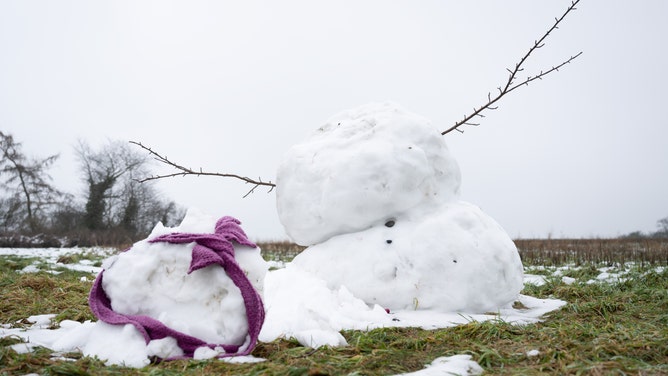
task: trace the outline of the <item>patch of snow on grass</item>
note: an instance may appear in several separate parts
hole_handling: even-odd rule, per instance
[[[426,376],[449,375],[459,375],[463,376],[468,375],[481,375],[483,371],[482,367],[476,362],[471,359],[471,355],[455,355],[453,356],[436,358],[433,362],[426,366],[425,369],[409,373],[401,374],[404,376]]]

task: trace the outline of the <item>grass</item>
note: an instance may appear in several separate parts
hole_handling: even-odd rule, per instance
[[[312,349],[301,347],[296,341],[282,340],[259,344],[253,354],[268,360],[254,364],[230,364],[215,360],[162,362],[138,370],[119,367],[108,367],[98,360],[75,354],[64,354],[74,361],[52,360],[52,352],[46,348],[27,354],[19,354],[7,347],[18,340],[11,338],[0,339],[0,375],[36,373],[47,375],[211,375],[229,374],[242,375],[385,375],[418,370],[437,357],[469,353],[490,375],[601,374],[668,375],[668,268],[656,269],[660,261],[629,262],[632,256],[626,255],[624,264],[617,261],[581,262],[580,266],[561,269],[562,275],[575,278],[575,283],[568,285],[563,283],[560,276],[551,276],[558,264],[554,261],[551,268],[529,268],[547,275],[543,286],[528,285],[522,293],[541,298],[556,298],[569,302],[562,309],[551,313],[544,322],[519,327],[500,321],[473,323],[445,329],[428,331],[415,328],[397,328],[342,332],[350,345],[344,347]],[[20,260],[0,260],[0,323],[14,323],[34,314],[59,313],[57,320],[67,319],[81,321],[93,319],[85,303],[91,282],[82,282],[80,277],[87,274],[77,272],[22,274],[15,272],[26,265]],[[586,283],[600,273],[599,268],[612,262],[626,273],[619,283]],[[272,259],[285,259],[277,249],[264,246],[263,250],[274,252]],[[531,350],[538,350],[537,356],[526,355]]]
[[[566,264],[583,265],[598,265],[602,264],[615,265],[622,265],[632,262],[642,265],[668,265],[668,239],[520,239],[515,241],[523,261],[527,265],[557,266]]]

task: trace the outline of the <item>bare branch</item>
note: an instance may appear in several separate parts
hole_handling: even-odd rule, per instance
[[[534,41],[533,45],[523,57],[515,65],[513,70],[507,68],[509,76],[504,86],[497,88],[499,92],[493,99],[488,92],[488,101],[482,106],[475,108],[473,112],[454,124],[454,125],[440,134],[444,135],[454,130],[456,130],[463,134],[463,131],[457,128],[464,125],[470,125],[469,121],[474,117],[479,115],[484,111],[498,108],[498,106],[493,106],[496,102],[509,93],[523,85],[527,85],[534,80],[539,79],[555,71],[567,64],[571,62],[582,54],[582,52],[573,55],[568,59],[546,71],[542,71],[538,74],[534,76],[530,76],[526,79],[519,83],[515,83],[518,74],[524,70],[523,65],[532,53],[537,49],[541,48],[545,45],[544,41],[558,26],[569,13],[574,10],[580,0],[574,0],[565,12],[559,18],[555,18],[555,22],[540,39]]]
[[[247,184],[251,184],[254,186],[243,196],[244,198],[252,193],[260,186],[264,186],[269,187],[268,192],[272,192],[276,185],[270,181],[264,182],[260,177],[256,180],[247,177],[234,174],[210,172],[203,171],[201,167],[197,170],[185,167],[173,162],[166,157],[156,152],[149,147],[139,142],[129,141],[132,144],[136,145],[149,152],[149,153],[154,159],[175,169],[178,171],[173,173],[160,175],[155,175],[141,179],[136,180],[141,183],[149,181],[172,177],[192,175],[197,176],[212,176],[238,179],[243,181]]]

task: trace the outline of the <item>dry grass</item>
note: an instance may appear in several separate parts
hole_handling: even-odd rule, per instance
[[[23,375],[29,373],[45,375],[214,375],[385,375],[418,370],[437,357],[468,353],[484,368],[487,375],[668,375],[668,268],[655,268],[666,263],[666,244],[660,242],[595,240],[522,240],[517,243],[526,264],[573,265],[565,274],[577,280],[571,285],[564,284],[559,277],[546,277],[547,283],[541,286],[527,285],[523,293],[541,298],[557,298],[569,302],[560,310],[552,313],[540,324],[517,326],[502,322],[471,323],[452,328],[428,331],[415,328],[376,329],[368,332],[344,331],[349,346],[314,350],[299,346],[295,341],[283,340],[260,344],[254,352],[255,356],[266,358],[265,362],[254,364],[228,364],[217,360],[164,362],[139,369],[105,366],[101,361],[76,354],[67,354],[73,361],[52,360],[52,352],[46,348],[27,354],[18,354],[8,347],[18,340],[11,338],[0,339],[0,375]],[[34,314],[59,313],[58,320],[68,319],[81,321],[92,318],[85,302],[91,283],[79,280],[84,274],[78,272],[23,274],[16,273],[25,265],[19,259],[0,259],[0,323],[13,323]],[[262,244],[263,253],[273,259],[289,260],[303,248],[284,242]],[[614,283],[585,283],[600,273],[596,268],[610,264],[625,270],[625,279]],[[538,350],[538,356],[527,356],[528,350]]]
[[[561,265],[621,265],[631,262],[642,265],[668,265],[668,239],[530,239],[516,239],[515,243],[518,249],[524,265],[556,266]],[[306,248],[287,241],[278,242],[263,242],[259,244],[266,259],[289,261]]]
[[[557,266],[570,264],[578,266],[585,265],[622,265],[631,262],[642,265],[668,265],[668,239],[532,239],[514,240],[520,252],[523,263],[527,265]]]

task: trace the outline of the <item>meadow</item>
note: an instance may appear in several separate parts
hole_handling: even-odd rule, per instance
[[[311,349],[302,347],[291,339],[259,344],[253,355],[267,360],[259,363],[231,364],[217,360],[161,362],[139,369],[106,366],[98,359],[82,357],[80,353],[54,354],[49,349],[39,348],[32,352],[19,353],[12,346],[22,341],[12,337],[0,338],[0,375],[221,375],[390,375],[420,370],[437,357],[467,353],[482,366],[487,375],[599,374],[668,375],[668,242],[659,240],[599,239],[536,239],[516,241],[527,273],[538,277],[539,283],[525,285],[523,294],[541,298],[554,298],[566,301],[567,305],[551,313],[541,323],[519,326],[500,321],[476,322],[440,330],[425,330],[414,328],[377,329],[369,331],[347,331],[343,333],[349,345],[344,347]],[[0,256],[0,324],[16,327],[30,324],[24,320],[31,315],[58,313],[54,321],[71,320],[82,321],[94,319],[87,306],[87,295],[94,276],[87,272],[58,267],[59,275],[52,274],[53,266],[35,257]],[[288,242],[261,243],[265,259],[287,262],[304,249]],[[92,253],[74,257],[61,257],[59,265],[73,264],[86,257],[90,265],[100,265],[101,258]],[[37,270],[26,274],[19,271],[30,267]]]

